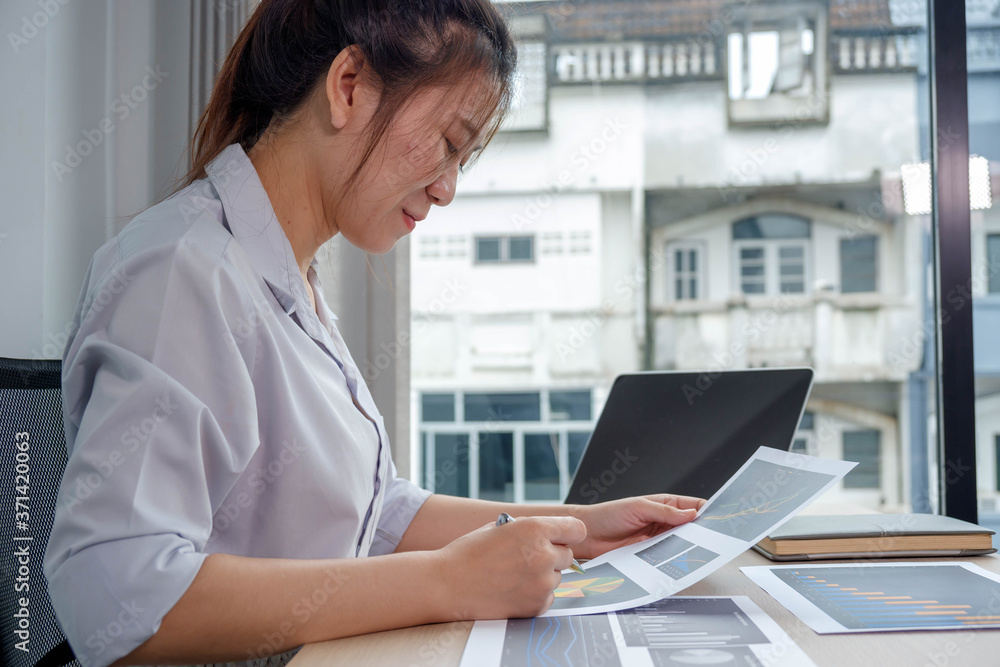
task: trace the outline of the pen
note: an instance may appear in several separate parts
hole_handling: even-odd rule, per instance
[[[497,517],[496,526],[500,526],[515,520],[508,513],[504,512]],[[581,574],[586,574],[586,572],[575,558],[571,562],[570,569]]]

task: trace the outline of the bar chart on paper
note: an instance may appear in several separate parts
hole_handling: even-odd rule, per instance
[[[959,565],[943,564],[917,568],[905,565],[895,567],[885,566],[770,568],[774,575],[821,611],[846,628],[858,630],[918,629],[923,628],[955,629],[977,627],[1000,627],[1000,583],[985,578]]]

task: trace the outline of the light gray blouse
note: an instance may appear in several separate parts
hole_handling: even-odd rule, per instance
[[[391,553],[429,493],[396,476],[383,420],[336,326],[337,317],[327,308],[313,262],[307,273],[319,310],[314,312],[290,245],[250,160],[238,144],[230,145],[209,165],[206,177],[135,217],[116,237],[97,250],[88,271],[63,361],[64,420],[69,456],[44,565],[53,606],[73,650],[85,665],[104,666],[127,654],[155,633],[163,617],[188,588],[208,553],[224,553],[263,558],[350,558]],[[308,619],[310,601],[302,601],[278,632],[293,632]],[[247,658],[270,656],[264,637],[258,651]]]

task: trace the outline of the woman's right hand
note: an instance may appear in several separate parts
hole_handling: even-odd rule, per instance
[[[436,555],[443,560],[442,571],[450,599],[449,606],[460,618],[453,620],[493,619],[534,617],[548,610],[554,598],[554,590],[561,580],[561,570],[569,568],[573,555],[570,546],[581,543],[588,535],[583,521],[570,517],[520,517],[515,521],[500,526],[489,524],[457,539],[438,551]]]

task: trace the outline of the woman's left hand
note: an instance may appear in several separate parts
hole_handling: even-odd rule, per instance
[[[571,514],[584,522],[587,528],[587,539],[573,547],[574,555],[579,558],[594,558],[610,550],[638,542],[692,520],[706,501],[700,498],[667,494],[657,494],[610,501],[593,505],[583,505],[575,507]]]

